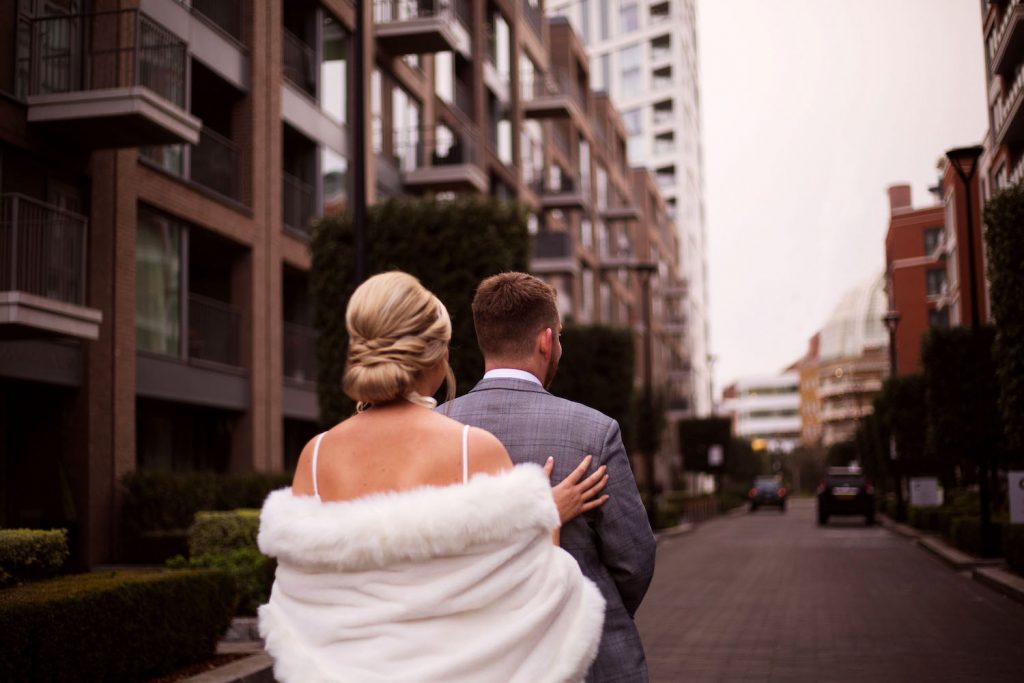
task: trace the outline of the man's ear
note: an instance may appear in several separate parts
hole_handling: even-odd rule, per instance
[[[542,355],[546,358],[550,356],[552,349],[552,345],[553,333],[551,328],[546,328],[539,333],[537,338],[538,348]]]

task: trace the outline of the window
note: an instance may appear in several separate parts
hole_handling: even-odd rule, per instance
[[[435,56],[434,64],[435,78],[435,92],[437,96],[447,103],[451,104],[454,99],[454,69],[453,54],[450,52],[438,52]]]
[[[650,17],[652,25],[653,24],[670,19],[670,2],[664,2],[650,6]]]
[[[673,82],[672,66],[666,66],[654,70],[652,73],[652,88],[657,89],[665,88],[671,86]]]
[[[610,15],[611,13],[609,0],[600,0],[600,14],[599,18],[600,26],[600,40],[607,40],[610,36]]]
[[[639,10],[637,2],[625,2],[620,6],[619,19],[619,28],[620,32],[624,32],[633,31],[639,28]]]
[[[949,327],[949,309],[944,307],[940,309],[929,309],[928,313],[929,323],[929,327],[934,328],[944,329]]]
[[[326,114],[335,120],[342,123],[346,121],[347,97],[346,99],[348,39],[340,23],[329,15],[324,18],[322,37],[322,57],[320,65],[321,107]]]
[[[924,251],[925,255],[930,255],[935,252],[941,242],[944,229],[941,227],[926,228],[923,234],[924,238]]]
[[[926,294],[929,296],[937,296],[946,292],[946,271],[942,268],[933,268],[926,271]]]
[[[641,108],[635,108],[621,113],[621,117],[627,134],[631,136],[636,135],[642,132],[643,120],[643,112]]]
[[[406,171],[417,168],[420,122],[420,110],[419,103],[400,87],[396,87],[392,90],[393,144],[393,151],[401,170]]]
[[[347,204],[347,188],[348,176],[346,159],[329,148],[323,146],[321,153],[322,192],[323,198],[322,215],[327,216],[339,215],[344,212]]]
[[[653,112],[654,124],[657,125],[672,122],[674,107],[672,99],[668,99],[656,103],[653,108]]]
[[[181,350],[182,252],[182,226],[177,221],[141,207],[138,216],[138,230],[136,248],[136,345],[138,350],[175,356],[180,356]]]
[[[589,46],[590,42],[590,25],[591,21],[590,12],[590,0],[580,0],[581,14],[580,39],[584,46]]]
[[[591,189],[590,184],[591,175],[590,170],[590,151],[588,143],[581,140],[579,144],[579,152],[578,161],[581,185],[581,190],[585,197],[589,197]]]
[[[671,35],[668,34],[654,38],[650,42],[650,52],[652,61],[658,61],[670,58],[671,54]]]
[[[633,97],[641,95],[644,88],[641,67],[642,58],[640,45],[633,45],[622,50],[619,55],[620,69],[621,92],[624,97]]]

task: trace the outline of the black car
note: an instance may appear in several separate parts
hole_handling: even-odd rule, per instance
[[[750,504],[750,512],[756,511],[758,507],[768,505],[780,507],[780,511],[785,511],[786,497],[786,490],[778,480],[774,478],[758,478],[753,485],[748,493]]]
[[[859,469],[851,468],[830,468],[819,485],[817,498],[818,512],[818,524],[825,525],[831,516],[864,516],[866,524],[870,525],[874,523],[875,507],[875,499],[873,485]]]

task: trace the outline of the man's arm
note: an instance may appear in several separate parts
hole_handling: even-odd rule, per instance
[[[622,440],[618,423],[612,420],[604,439],[603,450],[598,461],[607,466],[609,482],[605,490],[609,497],[606,503],[590,513],[594,523],[593,528],[600,540],[599,554],[616,584],[624,605],[631,616],[635,614],[647,590],[653,576],[655,561],[655,540],[630,465]]]

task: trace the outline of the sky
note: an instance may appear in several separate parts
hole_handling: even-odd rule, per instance
[[[889,215],[887,186],[899,183],[911,183],[914,206],[931,205],[935,198],[926,190],[938,180],[937,162],[947,149],[981,143],[988,125],[980,1],[971,0],[697,0],[711,344],[715,362],[715,394],[737,377],[777,373],[806,353],[808,339],[822,327],[845,291],[884,271],[884,241]]]

